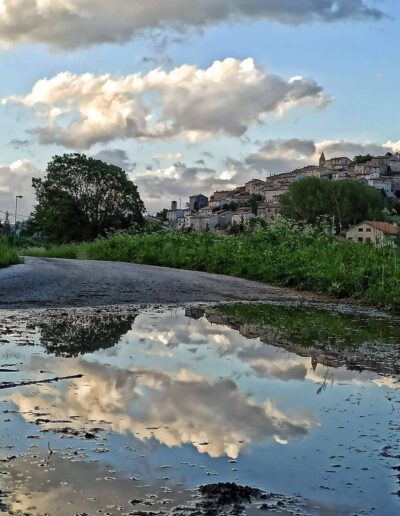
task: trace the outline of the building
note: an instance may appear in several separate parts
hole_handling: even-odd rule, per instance
[[[369,163],[375,166],[382,166],[387,168],[389,166],[390,162],[393,157],[393,156],[389,154],[384,156],[380,156],[372,157],[371,160],[367,163]]]
[[[208,205],[208,201],[209,201],[208,197],[202,194],[196,194],[198,195],[194,195],[190,196],[189,201],[189,209],[192,211],[197,211],[202,208]]]
[[[212,208],[208,205],[204,207],[199,209],[198,211],[198,215],[204,215],[211,216],[213,212]]]
[[[169,224],[171,225],[175,225],[178,219],[184,218],[185,214],[185,210],[179,209],[175,209],[177,210],[168,210],[166,214],[166,218]]]
[[[392,156],[389,161],[388,168],[390,171],[390,173],[400,173],[400,158],[399,158],[396,156]]]
[[[231,225],[233,226],[235,225],[246,224],[253,218],[255,218],[255,214],[250,211],[247,209],[240,209],[233,213],[232,218]]]
[[[340,169],[345,169],[349,167],[353,164],[353,161],[347,157],[335,157],[325,161],[323,166],[326,168],[333,169],[333,170]]]
[[[218,191],[214,192],[214,193],[211,198],[212,201],[217,201],[231,198],[237,193],[238,193],[239,188],[235,190],[228,190]]]
[[[241,191],[239,192],[233,196],[232,200],[240,205],[248,204],[252,197],[253,196],[249,193],[245,191]]]
[[[215,199],[213,196],[209,202],[209,206],[211,210],[220,210],[227,206],[231,201],[231,199],[223,198],[219,199]]]
[[[356,164],[354,168],[354,175],[359,177],[362,176],[367,176],[372,174],[376,174],[378,176],[385,174],[387,171],[387,166],[385,165],[374,164],[370,161],[365,163]]]
[[[339,170],[341,171],[335,171],[332,175],[332,180],[337,181],[349,179],[349,172],[344,170]]]
[[[209,220],[209,230],[211,231],[215,231],[218,229],[227,229],[232,223],[232,221],[233,213],[229,211],[223,211],[212,215]]]
[[[393,186],[392,182],[388,179],[380,177],[381,178],[368,178],[368,186],[370,186],[376,189],[383,191],[386,195],[386,196],[391,197],[393,196]]]
[[[260,192],[262,196],[266,203],[274,203],[278,202],[279,197],[285,193],[289,190],[289,186],[266,186]]]
[[[262,180],[258,179],[252,179],[252,180],[246,183],[245,186],[245,190],[248,194],[253,195],[260,195],[262,188],[266,186],[266,182]]]
[[[351,228],[346,234],[346,239],[356,242],[363,243],[371,243],[376,246],[382,246],[389,241],[395,241],[400,234],[398,226],[386,222],[372,221],[363,221],[363,222]]]
[[[257,217],[262,218],[268,220],[272,220],[276,219],[280,212],[280,204],[275,202],[276,203],[264,204],[259,206],[257,210]]]
[[[207,231],[209,228],[209,223],[210,217],[206,215],[189,215],[185,217],[185,228],[190,229],[194,231],[199,232]]]

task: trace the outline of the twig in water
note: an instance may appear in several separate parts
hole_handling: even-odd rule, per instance
[[[83,377],[83,374],[76,374],[78,375],[73,375],[61,377],[57,377],[43,380],[32,381],[12,382],[4,382],[0,384],[0,389],[8,389],[13,388],[30,385],[42,384],[46,384],[61,381],[63,380],[78,379]]]

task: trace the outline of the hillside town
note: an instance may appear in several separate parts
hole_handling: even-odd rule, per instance
[[[288,191],[292,183],[308,177],[312,177],[334,181],[356,181],[381,191],[388,197],[397,200],[400,196],[400,153],[393,154],[389,153],[383,156],[356,156],[352,159],[345,157],[334,157],[327,160],[323,151],[317,165],[311,165],[291,171],[270,176],[265,179],[252,179],[245,184],[232,190],[216,191],[209,197],[201,193],[192,195],[185,207],[178,207],[177,201],[172,201],[170,209],[159,214],[166,226],[180,230],[207,231],[214,231],[225,232],[238,226],[247,224],[250,220],[257,217],[269,221],[276,219],[280,213],[280,197]],[[397,234],[397,228],[389,223],[387,226],[378,228],[379,234],[374,240],[383,238],[381,229]],[[348,237],[353,239],[353,233]]]

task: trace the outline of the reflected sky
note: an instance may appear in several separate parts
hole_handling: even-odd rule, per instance
[[[396,455],[399,402],[397,377],[366,370],[352,371],[345,367],[329,367],[318,361],[312,353],[296,354],[256,336],[255,327],[244,330],[229,321],[216,323],[213,317],[186,315],[183,309],[147,309],[122,312],[84,309],[36,315],[27,319],[24,315],[4,316],[0,323],[2,381],[38,380],[81,373],[84,378],[45,385],[22,387],[0,391],[0,404],[3,420],[1,435],[0,459],[17,458],[5,463],[12,476],[18,472],[22,488],[33,482],[35,474],[20,471],[21,464],[31,463],[33,454],[54,450],[53,471],[62,486],[60,458],[73,453],[81,462],[112,470],[111,477],[123,480],[138,476],[155,488],[157,482],[168,477],[169,489],[183,481],[188,489],[202,483],[233,481],[290,495],[298,494],[321,507],[334,507],[332,514],[345,514],[350,510],[368,510],[377,505],[385,511],[400,510],[397,499],[392,493],[398,488],[392,467],[396,465],[392,455]],[[385,446],[391,446],[392,452],[381,455]],[[33,494],[27,496],[26,505],[32,502]],[[247,338],[242,333],[251,333],[255,338]]]

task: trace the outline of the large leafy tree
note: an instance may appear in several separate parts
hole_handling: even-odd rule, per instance
[[[292,184],[288,192],[281,196],[282,214],[288,218],[315,224],[322,216],[328,216],[335,219],[336,226],[341,229],[345,229],[364,220],[386,220],[389,209],[393,209],[394,205],[382,192],[356,181],[333,181],[315,178],[306,178]]]
[[[44,232],[49,238],[61,241],[77,241],[90,240],[117,230],[127,230],[143,222],[144,205],[136,187],[121,168],[81,154],[65,154],[61,156],[56,156],[48,163],[45,179],[33,178],[32,183],[35,190],[37,202],[32,218],[36,226]]]

